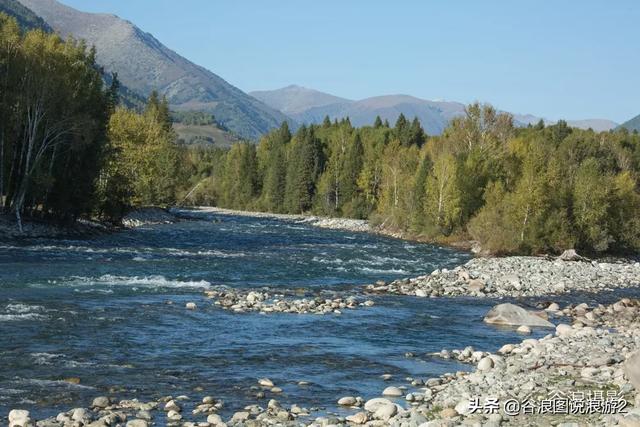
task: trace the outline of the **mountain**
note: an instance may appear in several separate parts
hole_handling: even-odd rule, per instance
[[[167,96],[172,108],[178,110],[198,110],[212,113],[220,123],[235,133],[246,138],[255,138],[287,120],[285,115],[241,91],[210,71],[191,62],[165,46],[150,34],[143,31],[130,22],[113,15],[81,12],[53,0],[19,0],[22,4],[32,10],[60,34],[86,40],[88,44],[97,46],[97,62],[109,72],[117,72],[122,83],[130,89],[147,97],[154,89]]]
[[[52,32],[51,27],[40,17],[28,8],[23,5],[16,0],[0,0],[0,12],[3,12],[15,18],[22,29],[25,30],[41,29],[47,32]]]
[[[621,128],[625,128],[631,131],[637,130],[636,131],[640,132],[640,115],[637,116],[631,119],[620,125]]]
[[[296,86],[289,86],[278,90],[250,92],[252,95],[274,108],[278,109],[300,123],[321,123],[326,115],[332,119],[348,117],[354,126],[372,125],[377,115],[393,124],[401,113],[409,118],[418,117],[426,131],[431,134],[440,134],[452,118],[464,113],[464,104],[454,102],[434,101],[425,100],[406,95],[394,95],[373,97],[357,101],[349,100],[315,90]]]
[[[569,126],[581,129],[592,129],[597,132],[608,131],[616,128],[618,124],[610,120],[604,119],[587,119],[583,120],[565,120]],[[556,121],[550,120],[527,114],[524,115],[520,114],[512,114],[516,124],[521,126],[534,125],[538,123],[542,119],[546,125],[551,125],[556,123]]]
[[[582,129],[592,129],[597,132],[608,131],[614,129],[618,126],[618,123],[605,119],[587,119],[583,120],[567,120],[567,124],[570,126]]]
[[[326,115],[332,119],[349,117],[354,126],[372,125],[377,115],[393,124],[397,119],[401,112],[408,118],[418,117],[427,133],[433,135],[441,134],[453,118],[464,114],[465,104],[457,102],[425,100],[407,95],[391,95],[374,97],[356,101],[349,100],[315,90],[296,86],[288,86],[284,88],[270,91],[256,91],[250,93],[266,104],[287,114],[299,123],[321,123]],[[597,131],[609,130],[614,128],[618,125],[611,121],[603,119],[590,119],[586,120],[567,121],[569,125],[584,129],[592,128]],[[512,114],[516,126],[526,126],[530,124],[535,124],[542,118],[529,114]],[[551,124],[556,122],[543,118],[544,123]]]
[[[327,107],[333,105],[353,103],[353,101],[335,96],[315,90],[295,85],[291,85],[281,89],[272,91],[259,91],[249,92],[250,95],[288,115],[295,115],[303,112],[311,108],[322,107]]]

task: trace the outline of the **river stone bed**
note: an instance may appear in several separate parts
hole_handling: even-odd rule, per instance
[[[451,270],[443,269],[434,271],[430,274],[410,279],[397,280],[389,283],[381,282],[366,286],[366,292],[408,295],[423,297],[456,296],[496,297],[530,297],[546,295],[557,295],[575,291],[586,292],[596,292],[636,286],[640,286],[640,263],[622,260],[610,262],[586,261],[564,261],[558,258],[534,257],[506,257],[504,258],[476,258]]]
[[[127,400],[116,402],[105,396],[95,398],[90,408],[76,408],[49,419],[38,421],[31,420],[27,411],[16,409],[9,414],[9,427],[78,427],[82,426],[101,427],[121,426],[132,427],[149,427],[160,416],[167,425],[189,427],[254,426],[342,426],[353,425],[410,427],[463,426],[496,426],[503,425],[530,426],[555,425],[564,427],[583,426],[640,426],[640,369],[638,365],[640,342],[640,300],[623,299],[613,305],[592,307],[580,304],[561,309],[554,304],[550,307],[555,314],[573,318],[572,324],[559,324],[554,332],[540,339],[526,339],[519,344],[507,344],[495,353],[476,352],[471,348],[447,353],[466,363],[478,363],[474,372],[458,372],[424,380],[407,378],[407,385],[392,385],[381,391],[381,396],[367,401],[358,396],[343,396],[336,400],[350,414],[314,416],[315,408],[306,409],[294,404],[287,407],[274,399],[269,400],[266,406],[250,405],[225,420],[217,413],[225,404],[209,395],[194,403],[186,396],[166,397],[154,402]],[[497,398],[501,403],[511,398],[523,402],[529,399],[538,402],[555,394],[570,395],[577,392],[586,394],[601,392],[605,396],[613,395],[629,403],[623,414],[596,414],[568,415],[546,414],[506,416],[502,410],[489,414],[473,411],[469,403],[477,397],[481,403],[488,398]],[[252,389],[261,391],[255,397],[264,398],[266,391],[277,394],[281,391],[269,378],[261,378]]]
[[[354,296],[335,297],[335,293],[329,293],[325,296],[311,296],[303,298],[296,298],[291,295],[296,292],[279,290],[275,294],[269,290],[244,290],[228,288],[222,288],[205,291],[206,297],[213,300],[215,305],[235,313],[258,312],[266,314],[271,313],[312,314],[324,315],[329,314],[340,315],[345,310],[351,310],[364,307],[372,307],[375,303],[371,300],[360,300]]]

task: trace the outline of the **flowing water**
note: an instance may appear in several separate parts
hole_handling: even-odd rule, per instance
[[[378,396],[384,386],[405,384],[405,377],[427,378],[466,368],[453,362],[426,357],[424,353],[473,345],[479,349],[495,351],[501,344],[518,341],[513,331],[498,330],[482,323],[480,318],[496,301],[472,299],[420,299],[396,296],[373,297],[375,307],[344,311],[342,315],[236,314],[220,309],[205,298],[202,291],[213,286],[327,289],[348,295],[361,293],[359,285],[427,273],[437,268],[453,267],[469,259],[468,253],[361,233],[324,230],[282,220],[206,215],[199,221],[144,227],[83,241],[55,240],[31,240],[27,242],[0,242],[0,415],[17,406],[29,409],[37,416],[54,415],[60,410],[89,405],[94,396],[105,395],[123,398],[155,399],[167,395],[187,395],[195,399],[207,394],[225,400],[224,415],[258,401],[252,388],[260,377],[268,377],[285,391],[277,398],[284,403],[335,409],[335,400],[342,395]],[[198,310],[185,310],[185,302],[197,302]],[[405,358],[405,352],[414,352],[421,357]],[[388,382],[379,377],[386,373],[394,375]],[[298,386],[299,381],[308,381],[308,386]]]

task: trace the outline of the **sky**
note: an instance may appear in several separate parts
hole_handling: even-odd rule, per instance
[[[113,13],[132,22],[186,58],[209,69],[244,91],[275,89],[296,84],[351,99],[390,94],[407,94],[426,99],[466,102],[489,102],[500,109],[516,113],[528,113],[552,119],[604,118],[622,122],[640,113],[640,1],[634,0],[537,0],[451,0],[447,1],[411,0],[118,0],[61,0],[66,4],[83,11]]]

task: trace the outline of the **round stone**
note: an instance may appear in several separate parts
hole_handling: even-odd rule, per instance
[[[402,396],[405,394],[397,387],[392,386],[385,388],[382,394],[385,396],[398,397]]]

